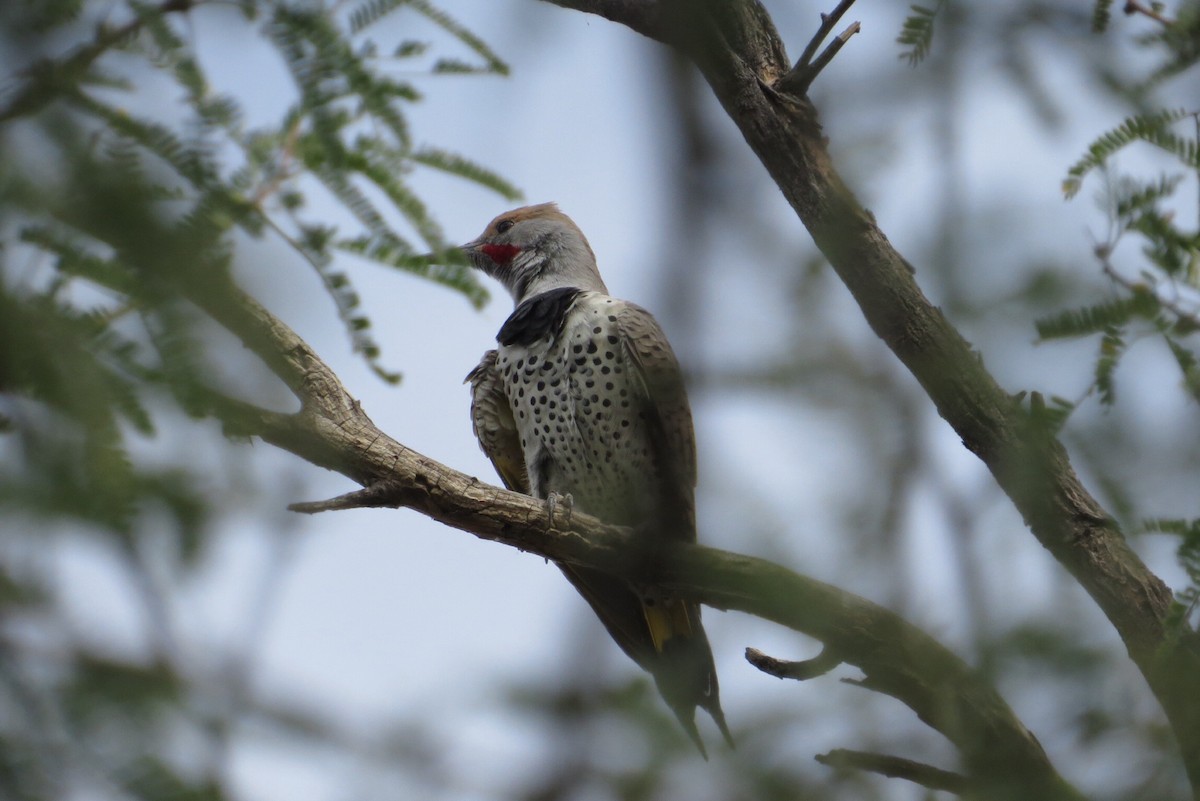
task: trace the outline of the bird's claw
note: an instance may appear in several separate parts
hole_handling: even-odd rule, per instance
[[[549,529],[555,529],[555,515],[560,503],[565,511],[565,527],[569,529],[571,522],[574,502],[573,497],[570,493],[562,494],[552,491],[547,496],[546,501]]]

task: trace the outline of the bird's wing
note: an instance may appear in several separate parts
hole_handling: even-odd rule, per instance
[[[473,429],[482,450],[493,464],[506,487],[513,491],[529,494],[530,484],[513,413],[503,387],[503,378],[496,365],[497,350],[488,350],[481,361],[467,376],[466,382],[470,384],[472,396],[471,409]]]
[[[694,493],[697,475],[695,444],[692,418],[680,366],[662,329],[650,313],[637,305],[625,303],[617,314],[616,323],[625,353],[632,368],[634,381],[648,429],[655,463],[660,477],[658,513],[660,530],[671,539],[695,541]]]

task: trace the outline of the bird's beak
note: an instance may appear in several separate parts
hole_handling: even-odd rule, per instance
[[[469,265],[473,268],[480,268],[480,262],[476,259],[482,252],[478,249],[485,243],[481,237],[466,243],[455,248],[465,256]]]

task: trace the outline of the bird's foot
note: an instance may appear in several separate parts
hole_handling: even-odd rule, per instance
[[[555,521],[555,516],[560,504],[565,511],[565,528],[570,528],[574,503],[573,497],[570,493],[562,494],[552,491],[547,496],[546,500],[547,512],[549,520],[548,528],[552,529],[556,528]]]

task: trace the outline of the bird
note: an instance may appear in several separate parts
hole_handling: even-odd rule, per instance
[[[661,326],[645,308],[609,295],[593,251],[579,227],[552,202],[516,208],[494,218],[479,237],[461,247],[474,267],[500,282],[514,299],[514,310],[498,331],[497,344],[468,375],[473,431],[506,487],[549,502],[552,519],[556,502],[593,515],[608,523],[633,527],[642,548],[630,558],[644,558],[652,566],[654,545],[697,541],[695,508],[696,456],[693,423],[681,369]],[[651,579],[637,584],[595,569],[559,563],[560,569],[588,603],[621,649],[653,677],[661,695],[705,760],[709,757],[694,718],[697,706],[709,713],[731,748],[735,746],[721,707],[715,666],[698,605],[658,589]]]

